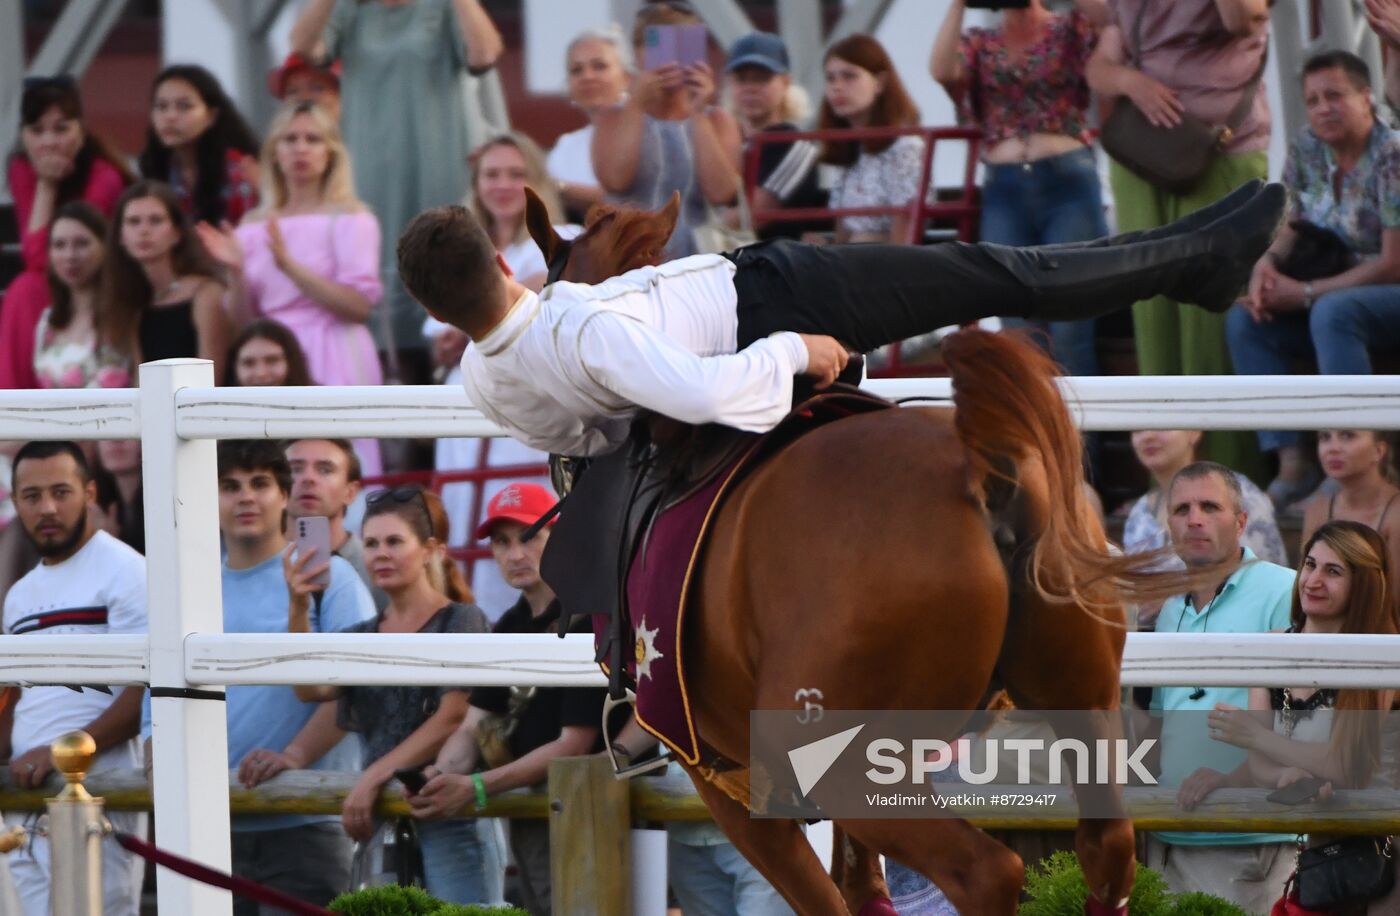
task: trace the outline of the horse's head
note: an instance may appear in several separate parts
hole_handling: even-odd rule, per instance
[[[679,216],[680,198],[676,192],[660,210],[652,211],[618,205],[596,204],[587,213],[583,233],[572,240],[565,240],[554,230],[546,207],[537,195],[527,187],[526,225],[530,234],[539,246],[549,267],[548,282],[562,280],[585,283],[597,283],[637,268],[660,263],[663,249],[674,231]]]

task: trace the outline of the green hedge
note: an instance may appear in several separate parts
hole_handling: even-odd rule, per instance
[[[1055,854],[1027,872],[1026,893],[1029,899],[1019,910],[1019,916],[1082,916],[1088,895],[1088,888],[1075,855],[1067,850]],[[1131,916],[1248,916],[1243,910],[1230,902],[1202,893],[1171,895],[1162,876],[1148,867],[1138,865],[1129,904]]]
[[[467,905],[446,903],[428,894],[420,888],[395,885],[387,885],[341,895],[331,902],[327,908],[343,916],[529,916],[525,911],[514,907]]]

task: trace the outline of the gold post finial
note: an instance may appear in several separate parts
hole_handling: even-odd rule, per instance
[[[51,746],[51,753],[54,765],[63,775],[67,783],[57,799],[72,801],[86,801],[92,798],[81,784],[96,755],[96,747],[94,739],[84,731],[73,731],[59,738]]]

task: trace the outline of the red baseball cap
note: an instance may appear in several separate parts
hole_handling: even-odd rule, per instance
[[[556,497],[543,486],[531,483],[512,483],[494,496],[488,504],[486,516],[476,530],[476,539],[488,538],[497,523],[507,520],[519,522],[527,526],[533,524],[553,508],[557,501]],[[551,526],[557,518],[549,521],[546,527]]]
[[[281,66],[269,72],[267,79],[268,89],[273,96],[280,99],[285,96],[287,81],[292,74],[304,70],[318,71],[330,78],[339,91],[341,67],[340,60],[333,61],[326,66],[297,52],[291,52]]]

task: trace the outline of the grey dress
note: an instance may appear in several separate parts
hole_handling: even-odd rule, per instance
[[[693,230],[709,220],[709,207],[700,187],[696,170],[690,120],[659,120],[647,115],[645,119],[639,159],[633,185],[625,194],[608,196],[611,201],[652,209],[662,206],[674,192],[679,191],[681,196],[681,211],[676,228],[664,251],[665,260],[670,260],[698,253]]]
[[[383,229],[381,262],[385,303],[396,348],[425,348],[421,330],[425,313],[404,291],[396,276],[395,247],[400,233],[414,216],[429,207],[459,203],[467,191],[466,156],[472,147],[462,77],[466,69],[466,48],[451,0],[417,0],[399,7],[357,0],[338,0],[323,36],[329,54],[342,60],[342,128],[351,156],[357,192],[376,214]],[[370,321],[379,347],[385,347],[383,322],[377,319]]]

